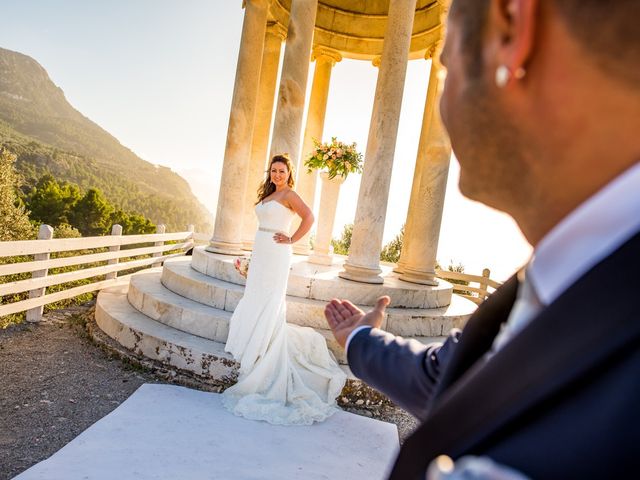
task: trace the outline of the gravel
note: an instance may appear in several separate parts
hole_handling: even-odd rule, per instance
[[[98,420],[112,411],[144,383],[170,383],[185,384],[174,372],[158,374],[122,360],[97,345],[89,338],[85,327],[93,312],[91,304],[48,313],[40,323],[12,325],[0,333],[0,480],[9,479],[50,456]],[[397,424],[401,443],[417,425],[414,418],[399,408],[385,407],[377,410],[348,410],[355,413]],[[198,388],[191,380],[187,386]],[[202,385],[203,390],[212,390],[208,386]]]

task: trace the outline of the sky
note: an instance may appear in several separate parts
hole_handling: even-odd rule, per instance
[[[20,52],[32,57],[42,65],[75,108],[109,132],[144,160],[169,167],[187,179],[196,195],[211,212],[215,211],[227,131],[243,17],[242,0],[111,0],[107,2],[72,0],[0,0],[2,23],[0,30],[0,47]],[[479,274],[485,266],[492,270],[492,278],[503,280],[528,260],[531,250],[511,217],[462,197],[457,186],[459,167],[453,156],[450,169],[437,258],[442,265],[463,263],[466,272]],[[429,73],[430,61],[414,60],[408,63],[403,102],[394,160],[384,238],[385,242],[393,238],[405,222],[417,151]],[[324,131],[324,141],[334,136],[349,143],[356,141],[359,151],[365,152],[378,70],[368,62],[344,59],[333,68]],[[351,175],[342,186],[333,235],[338,237],[345,223],[352,223],[355,215],[360,175]],[[308,96],[310,92],[314,64],[310,64]]]

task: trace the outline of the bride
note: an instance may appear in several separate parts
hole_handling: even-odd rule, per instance
[[[240,363],[238,382],[222,393],[223,405],[234,414],[253,420],[261,420],[280,425],[307,425],[324,420],[335,412],[335,400],[345,384],[346,377],[327,348],[325,339],[311,328],[286,324],[286,291],[291,259],[291,245],[304,236],[312,226],[314,219],[311,210],[292,189],[294,184],[291,164],[287,155],[276,155],[271,159],[265,180],[258,191],[258,199],[255,209],[259,224],[255,239],[244,295],[234,312],[230,322],[230,330],[225,349]],[[303,220],[293,236],[286,235],[296,214]]]

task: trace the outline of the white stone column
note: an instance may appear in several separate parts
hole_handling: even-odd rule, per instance
[[[252,140],[250,161],[244,200],[244,213],[242,225],[242,241],[244,250],[251,250],[258,225],[253,206],[257,198],[257,189],[264,179],[265,175],[270,130],[274,104],[277,78],[282,42],[286,37],[286,29],[281,25],[275,22],[270,22],[267,26],[260,74],[260,78]]]
[[[283,153],[288,153],[295,169],[298,170],[299,162],[301,133],[312,44],[318,0],[292,0],[285,50],[271,144],[270,156]]]
[[[368,283],[383,283],[379,264],[393,161],[413,23],[416,0],[391,0],[370,126],[365,158],[364,168],[356,211],[352,241],[349,256],[345,264],[345,270],[338,274],[343,278]]]
[[[315,264],[332,265],[333,257],[330,246],[339,196],[340,186],[344,182],[344,178],[339,175],[330,180],[328,172],[321,172],[320,175],[322,181],[321,198],[321,206],[318,219],[318,223],[317,234],[313,252],[308,261]]]
[[[441,121],[438,101],[443,85],[443,80],[436,72],[437,78],[436,99],[426,135],[423,130],[421,137],[417,163],[422,165],[420,169],[419,188],[417,195],[410,205],[408,216],[411,218],[412,226],[410,234],[405,234],[405,242],[402,253],[403,264],[400,279],[409,282],[428,285],[438,285],[435,273],[436,257],[446,190],[447,180],[451,154],[451,145],[447,134]]]
[[[296,191],[312,210],[316,191],[317,179],[317,171],[308,172],[304,166],[304,162],[314,148],[314,140],[322,141],[324,124],[332,69],[336,62],[341,61],[342,57],[339,52],[320,47],[313,50],[313,58],[316,62],[308,111],[301,158],[299,165],[296,184]],[[310,231],[294,245],[294,253],[306,255],[310,254],[309,245]],[[321,228],[318,223],[317,229]]]
[[[428,146],[427,139],[436,100],[439,94],[438,89],[438,76],[441,71],[441,67],[439,63],[433,60],[434,54],[439,45],[437,44],[426,52],[425,59],[432,59],[421,129],[418,152],[414,173],[411,193],[405,225],[404,244],[398,263],[394,271],[401,274],[406,263],[406,244],[410,242],[409,238],[414,239],[416,235],[414,225],[415,213],[421,200],[419,196],[420,190],[420,182],[422,171],[426,158],[425,153]]]
[[[265,36],[268,0],[245,0],[245,12],[232,101],[217,209],[213,236],[207,250],[216,253],[235,255],[242,253],[241,232],[247,174],[260,73],[261,60]]]

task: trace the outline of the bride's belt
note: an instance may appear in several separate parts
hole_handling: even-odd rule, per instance
[[[265,232],[278,233],[283,232],[283,230],[271,229],[272,228],[259,227],[258,230],[261,231]]]

